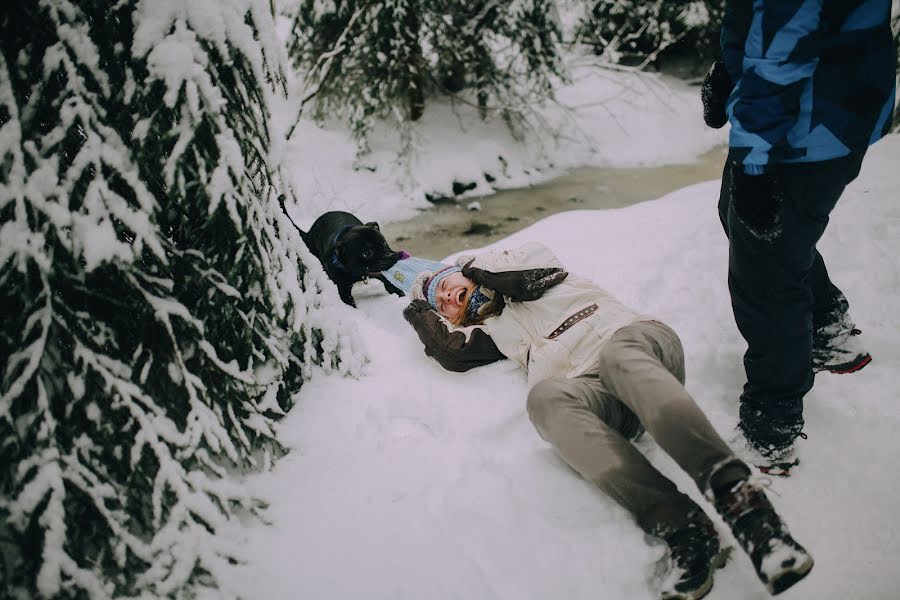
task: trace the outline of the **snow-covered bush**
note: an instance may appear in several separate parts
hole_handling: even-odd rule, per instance
[[[337,117],[349,123],[359,139],[364,138],[373,117],[392,117],[402,124],[421,118],[428,97],[472,91],[459,98],[477,103],[483,116],[494,110],[510,120],[533,109],[534,104],[550,95],[549,77],[562,74],[557,45],[559,35],[554,0],[515,0],[508,2],[477,0],[472,2],[407,0],[303,0],[297,9],[289,42],[289,54],[309,84],[307,99],[313,101],[317,118]]]
[[[718,54],[719,35],[725,0],[692,0],[675,2],[659,0],[649,2],[638,0],[591,0],[590,7],[576,27],[575,42],[590,46],[596,54],[603,56],[609,62],[643,66],[658,63],[661,57],[686,54],[704,65]]]
[[[338,332],[327,331],[316,280],[303,268],[297,239],[272,200],[280,188],[272,173],[266,95],[282,83],[282,64],[267,0],[37,0],[6,3],[0,17],[0,325],[0,577],[5,597],[59,597],[180,596],[189,584],[214,584],[218,570],[239,555],[218,533],[239,511],[259,508],[227,474],[266,464],[279,448],[272,427],[313,365],[347,370],[357,358]]]

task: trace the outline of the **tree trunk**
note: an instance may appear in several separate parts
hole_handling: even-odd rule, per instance
[[[405,13],[403,35],[408,54],[409,73],[407,82],[408,98],[409,104],[408,108],[411,121],[418,121],[424,113],[425,101],[424,88],[425,82],[423,74],[425,63],[419,38],[419,19],[417,6],[413,3]]]

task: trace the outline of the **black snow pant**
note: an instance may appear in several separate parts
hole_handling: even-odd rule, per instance
[[[737,326],[749,346],[743,359],[747,381],[741,396],[740,425],[749,440],[759,447],[788,445],[800,434],[803,426],[803,396],[812,388],[814,377],[812,366],[813,331],[847,312],[847,300],[830,279],[823,258],[815,247],[826,227],[830,214],[846,186],[858,175],[864,154],[860,153],[822,162],[777,165],[774,172],[783,190],[783,201],[774,214],[773,235],[762,235],[741,219],[742,207],[734,202],[730,155],[724,170],[719,203],[719,215],[729,241],[728,285]],[[747,198],[745,202],[770,200]]]

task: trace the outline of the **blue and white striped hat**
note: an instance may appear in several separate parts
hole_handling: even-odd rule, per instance
[[[426,273],[432,274],[452,266],[444,263],[416,257],[411,257],[399,260],[389,269],[382,272],[393,285],[399,288],[408,296],[412,296],[412,289],[416,280],[421,274]],[[425,292],[424,288],[421,292]]]
[[[417,257],[408,257],[397,261],[394,266],[382,272],[392,284],[399,288],[408,296],[414,297],[423,297],[436,309],[436,290],[438,285],[443,278],[453,273],[461,271],[460,267]],[[480,308],[494,297],[494,293],[479,286],[475,288],[469,300],[467,315],[468,320],[473,322],[477,319]],[[422,287],[414,294],[413,289],[417,281]]]
[[[429,279],[425,285],[426,295],[427,300],[432,307],[437,308],[436,297],[436,291],[438,285],[442,279],[449,275],[457,272],[461,272],[461,268],[457,266],[446,266],[445,264],[444,268],[434,273]]]

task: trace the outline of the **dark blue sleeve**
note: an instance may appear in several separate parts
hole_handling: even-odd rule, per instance
[[[720,37],[720,43],[722,60],[732,81],[737,81],[741,78],[744,47],[753,16],[753,0],[726,0]]]
[[[738,69],[737,58],[741,58],[736,87],[729,102],[728,113],[732,124],[730,146],[739,152],[732,152],[748,174],[762,174],[767,165],[778,161],[787,144],[787,135],[801,117],[801,98],[810,86],[818,60],[813,42],[820,27],[822,6],[822,0],[753,0],[749,25],[741,53],[736,49],[740,32],[732,27],[727,34],[723,26],[723,53],[727,48],[726,66],[729,70]],[[731,2],[732,10],[738,10],[738,3]]]

